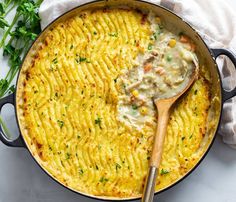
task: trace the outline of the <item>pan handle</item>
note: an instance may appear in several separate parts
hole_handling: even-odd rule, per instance
[[[9,140],[4,133],[3,127],[0,123],[0,140],[6,145],[12,147],[25,147],[24,141],[23,140],[20,134],[19,137],[15,140]],[[13,94],[15,93],[11,94],[1,99],[0,100],[0,111],[1,111],[3,106],[8,103],[15,105],[14,104],[14,100],[15,94]]]
[[[215,59],[220,55],[224,55],[228,56],[230,60],[231,60],[234,65],[234,66],[236,70],[236,56],[230,51],[229,50],[220,48],[221,49],[211,49],[212,52],[215,58]],[[222,98],[223,102],[224,102],[229,99],[235,96],[236,96],[236,86],[233,90],[229,91],[227,91],[222,88]]]

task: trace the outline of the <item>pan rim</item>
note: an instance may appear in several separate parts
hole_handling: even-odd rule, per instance
[[[24,62],[31,50],[33,46],[45,31],[64,16],[82,7],[87,6],[98,3],[113,1],[115,0],[92,0],[92,1],[85,3],[73,8],[59,16],[46,26],[40,33],[35,40],[31,45],[22,61],[19,72],[17,76],[16,83],[16,89],[14,103],[15,107],[15,111],[17,123],[20,133],[20,135],[24,143],[26,148],[38,166],[51,178],[57,183],[67,189],[77,194],[93,199],[104,201],[131,201],[141,199],[141,196],[134,197],[122,198],[102,196],[98,196],[85,193],[79,191],[67,186],[54,177],[54,176],[41,165],[34,156],[24,137],[21,132],[20,121],[19,121],[17,101],[18,84],[20,76],[22,73],[22,69]],[[223,105],[222,96],[221,95],[220,101],[220,111],[216,129],[210,142],[207,148],[196,164],[183,176],[179,179],[171,184],[169,186],[155,192],[155,195],[159,194],[173,187],[189,176],[200,164],[205,158],[213,144],[215,140],[217,132],[219,129],[220,123],[222,116],[222,111]],[[207,50],[211,56],[212,61],[216,69],[220,82],[220,96],[222,93],[222,81],[217,63],[212,51],[210,49],[206,43],[195,29],[191,25],[178,15],[166,8],[160,5],[150,2],[143,0],[133,0],[134,2],[138,2],[149,5],[153,7],[157,7],[166,11],[170,14],[173,15],[180,20],[185,24],[194,32],[204,45]]]

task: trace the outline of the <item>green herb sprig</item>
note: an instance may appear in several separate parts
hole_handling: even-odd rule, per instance
[[[0,79],[0,98],[4,96],[9,93],[15,92],[15,87],[11,84],[14,78],[18,72],[20,66],[22,62],[22,59],[29,48],[32,42],[37,36],[40,31],[40,19],[38,15],[38,9],[43,0],[38,0],[36,3],[31,0],[5,0],[0,3],[0,27],[3,31],[3,35],[0,41],[0,48],[3,48],[3,56],[8,59],[9,70],[7,74],[4,78]],[[6,17],[10,11],[16,7],[16,13],[12,21],[13,22],[7,22]]]

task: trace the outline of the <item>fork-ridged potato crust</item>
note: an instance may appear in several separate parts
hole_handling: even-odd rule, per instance
[[[37,53],[33,61],[27,68],[22,90],[17,94],[22,94],[23,100],[19,106],[22,114],[19,118],[21,128],[25,129],[23,136],[37,160],[52,176],[65,185],[75,190],[92,195],[125,198],[141,196],[148,168],[148,160],[150,155],[155,127],[146,125],[141,131],[127,127],[117,120],[117,102],[119,90],[116,84],[116,79],[124,68],[129,69],[133,67],[133,62],[139,52],[143,52],[150,42],[151,31],[149,22],[145,20],[142,13],[134,10],[116,9],[84,11],[72,18],[57,25],[47,33],[46,39]],[[168,133],[166,137],[162,162],[156,188],[158,190],[163,189],[185,175],[199,160],[205,150],[203,145],[205,137],[208,109],[210,105],[209,85],[202,72],[198,79],[187,94],[177,104],[172,111],[168,127]]]

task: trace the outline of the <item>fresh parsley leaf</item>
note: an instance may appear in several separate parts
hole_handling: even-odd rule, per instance
[[[5,12],[5,5],[2,1],[0,4],[0,15],[3,15]]]
[[[9,27],[9,25],[7,21],[1,16],[0,17],[0,28],[4,29],[5,27]]]
[[[11,93],[15,92],[15,85],[12,85],[9,89],[9,93]]]
[[[3,56],[9,56],[14,55],[15,49],[11,44],[7,44],[9,45],[4,46],[3,51]]]
[[[7,75],[4,79],[5,81],[5,85],[2,85],[0,89],[0,97],[4,96],[8,92],[14,90],[10,85],[18,71],[22,61],[21,59],[27,51],[31,44],[32,40],[36,40],[35,39],[40,31],[40,19],[38,15],[38,9],[43,0],[38,0],[36,4],[33,0],[6,0],[0,4],[0,28],[4,29],[3,35],[0,41],[0,48],[3,47],[4,49],[3,53],[5,57],[8,57],[8,62],[10,69]],[[8,23],[5,17],[15,7],[17,11],[12,21]],[[6,46],[5,41],[9,39],[9,41]],[[14,31],[11,30],[14,28]]]

